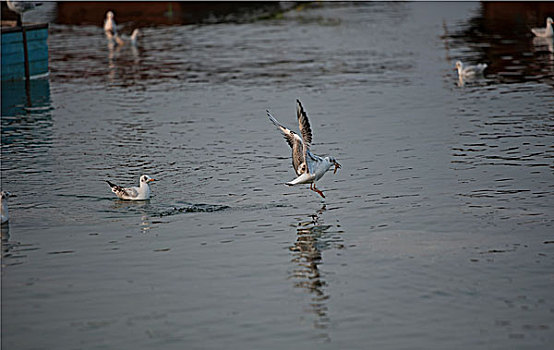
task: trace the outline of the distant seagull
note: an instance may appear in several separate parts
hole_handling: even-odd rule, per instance
[[[468,66],[464,67],[463,63],[461,61],[457,61],[456,64],[455,63],[458,73],[459,78],[472,77],[478,75],[483,74],[483,71],[487,68],[487,64],[480,64]]]
[[[1,220],[1,224],[3,224],[9,221],[9,214],[7,202],[7,198],[11,196],[10,192],[5,191],[1,191],[0,194],[0,201],[1,205],[0,212]]]
[[[111,10],[106,13],[106,18],[104,22],[104,29],[106,36],[110,41],[114,41],[119,45],[123,45],[124,43],[122,39],[119,36],[117,32],[117,26],[114,19],[114,14]]]
[[[321,157],[311,153],[310,148],[312,141],[312,132],[307,115],[300,101],[296,99],[297,105],[297,118],[299,123],[299,127],[302,137],[282,125],[267,111],[267,115],[272,123],[279,128],[292,150],[292,165],[298,177],[286,184],[290,186],[301,184],[310,183],[310,189],[318,193],[321,197],[325,198],[323,192],[316,188],[316,181],[320,179],[330,168],[333,164],[335,166],[334,173],[342,166],[332,157]]]
[[[104,29],[106,36],[110,39],[117,35],[117,31],[116,24],[114,19],[114,15],[112,11],[107,11],[106,16],[104,23]]]
[[[125,200],[149,200],[151,191],[148,183],[156,180],[151,178],[147,175],[142,175],[140,178],[140,187],[135,187],[125,188],[114,184],[107,180],[106,181],[111,188],[113,193],[115,193],[118,198]]]
[[[549,16],[546,21],[546,27],[544,28],[532,28],[531,31],[538,37],[546,37],[551,38],[549,37],[554,37],[553,23],[553,19]]]
[[[130,39],[133,46],[137,46],[137,44],[138,36],[142,34],[138,28],[134,29],[131,35]]]
[[[22,17],[23,13],[33,9],[38,6],[42,6],[42,3],[39,3],[27,1],[14,1],[8,0],[7,3],[8,8],[14,12],[16,12],[18,16],[17,21],[17,26],[22,26]]]

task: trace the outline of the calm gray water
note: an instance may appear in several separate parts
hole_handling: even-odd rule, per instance
[[[101,27],[50,25],[50,78],[33,81],[28,95],[23,83],[2,83],[2,188],[18,195],[10,200],[11,220],[2,237],[2,349],[548,349],[554,342],[554,180],[554,56],[551,43],[534,40],[527,32],[530,22],[503,32],[487,32],[480,3],[326,3],[300,7],[274,19],[247,22],[145,28],[140,48],[108,48]],[[313,152],[335,156],[344,167],[334,175],[330,172],[317,184],[328,195],[324,201],[306,186],[287,187],[282,184],[294,178],[289,148],[264,114],[268,107],[281,122],[296,130],[295,98],[302,100],[314,130]],[[103,180],[135,186],[141,173],[156,178],[151,201],[138,203],[118,201]],[[459,84],[453,62],[489,63],[484,79]]]

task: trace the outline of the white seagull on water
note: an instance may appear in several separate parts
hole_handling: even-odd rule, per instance
[[[116,24],[114,18],[114,14],[111,10],[106,13],[106,18],[104,22],[104,29],[106,36],[110,39],[117,35],[117,31]]]
[[[550,17],[548,17],[546,21],[546,27],[544,28],[532,28],[531,31],[538,37],[542,37],[547,38],[554,37],[554,30],[552,25],[554,20]]]
[[[122,39],[119,36],[117,32],[117,26],[114,19],[114,14],[111,10],[106,13],[106,18],[104,22],[104,29],[106,36],[110,41],[114,41],[119,45],[123,45],[124,43]]]
[[[457,61],[455,65],[458,72],[458,76],[462,78],[467,77],[472,77],[478,75],[483,74],[483,71],[487,68],[487,64],[481,63],[480,63],[476,65],[464,66],[462,62],[461,61]]]
[[[135,187],[125,188],[114,184],[107,180],[106,181],[111,188],[113,193],[115,193],[118,198],[125,200],[148,200],[150,197],[151,190],[150,192],[149,182],[156,181],[147,175],[142,175],[140,178],[140,187]]]
[[[334,174],[341,165],[332,157],[321,157],[314,154],[309,149],[312,142],[312,132],[307,115],[300,101],[296,99],[297,105],[297,118],[299,123],[299,127],[302,137],[282,125],[270,114],[268,109],[267,114],[271,122],[279,128],[292,150],[292,164],[298,177],[286,184],[290,186],[301,184],[310,183],[310,189],[318,193],[321,197],[326,198],[321,190],[317,189],[315,183],[329,170],[331,166],[335,165]]]

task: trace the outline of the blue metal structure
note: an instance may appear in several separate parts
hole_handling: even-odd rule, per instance
[[[2,28],[1,47],[1,80],[17,80],[26,78],[26,55],[28,59],[27,64],[29,77],[46,74],[48,71],[48,46],[47,42],[48,34],[48,24],[43,24],[24,25],[23,27],[14,27]],[[25,51],[25,41],[26,43],[26,54]]]

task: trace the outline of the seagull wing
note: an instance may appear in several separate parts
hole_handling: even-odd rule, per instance
[[[114,193],[120,198],[125,199],[132,198],[136,198],[139,194],[136,188],[125,188],[121,186],[117,185],[114,184],[107,180],[106,181],[109,185]]]
[[[532,28],[531,31],[537,36],[544,36],[546,32],[546,29],[544,28]]]
[[[478,71],[482,73],[487,67],[488,65],[485,63],[479,63],[478,65],[477,63],[477,67],[476,65]]]
[[[315,173],[316,168],[317,164],[321,162],[322,161],[321,157],[318,156],[313,154],[308,148],[306,152],[306,156],[307,154],[306,161],[308,173],[313,174]]]
[[[131,187],[133,188],[122,188],[122,192],[123,192],[126,198],[134,198],[138,197],[139,193],[136,187]]]
[[[484,69],[487,68],[487,64],[483,64],[479,63],[480,64],[468,66],[465,68],[464,69],[464,75],[474,75],[483,73]]]
[[[294,148],[295,144],[299,144],[298,143],[302,144],[302,140],[299,135],[294,132],[291,130],[285,127],[281,124],[272,116],[268,110],[267,109],[267,114],[270,120],[273,124],[279,128],[285,139],[291,148]]]
[[[308,118],[306,113],[300,101],[297,98],[297,118],[299,123],[299,127],[302,137],[303,141],[302,154],[303,159],[306,160],[306,165],[304,170],[303,168],[303,172],[310,173],[312,172],[310,168],[308,158],[309,148],[311,144],[312,140],[312,133]]]
[[[306,113],[300,101],[297,98],[297,117],[299,124],[299,129],[301,133],[303,141],[308,148],[310,147],[312,140],[312,132],[308,118]]]
[[[292,149],[292,159],[293,167],[298,175],[302,174],[305,170],[305,166],[301,165],[305,163],[305,158],[306,153],[305,149],[304,144],[301,137],[296,133],[280,124],[270,113],[271,112],[267,111],[268,116],[271,122],[280,130],[284,137],[287,142]]]

